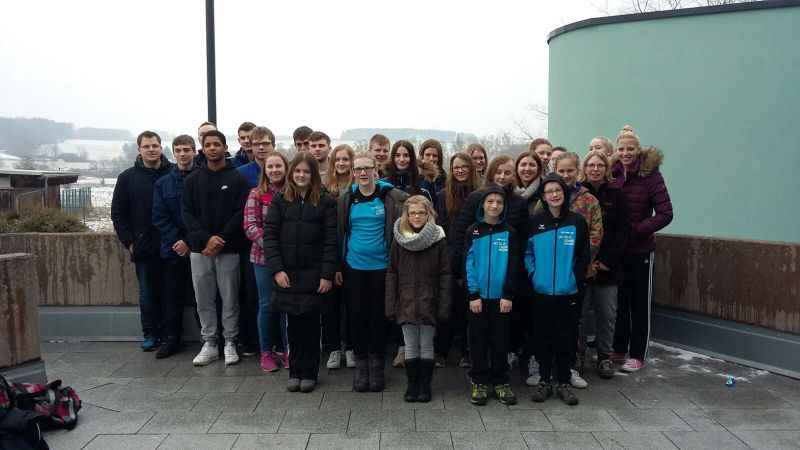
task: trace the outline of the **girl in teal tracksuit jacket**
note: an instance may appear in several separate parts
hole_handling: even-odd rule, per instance
[[[577,404],[578,400],[569,390],[570,368],[576,344],[573,338],[580,312],[577,306],[578,288],[583,281],[590,258],[588,226],[582,216],[569,210],[568,191],[567,185],[559,175],[551,174],[544,179],[540,187],[540,197],[546,206],[531,218],[530,236],[527,240],[524,261],[528,277],[533,286],[534,294],[532,305],[536,347],[536,359],[539,363],[540,384],[532,400],[540,403],[553,394],[551,384],[552,362],[555,357],[559,397],[567,404]]]
[[[510,339],[510,313],[521,267],[515,230],[503,222],[509,206],[505,202],[505,192],[498,186],[489,186],[483,192],[476,215],[477,222],[466,229],[464,246],[465,262],[465,273],[470,311],[468,318],[469,330],[468,335],[472,358],[470,402],[479,405],[485,404],[490,383],[494,385],[494,394],[504,404],[516,404],[516,398],[509,386],[509,367],[506,355]],[[491,344],[492,362],[490,370],[486,355]]]

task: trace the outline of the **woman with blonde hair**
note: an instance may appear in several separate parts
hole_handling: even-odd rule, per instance
[[[604,153],[607,158],[611,158],[613,154],[614,150],[614,145],[608,137],[604,136],[595,136],[590,140],[589,147],[589,151],[599,151]]]
[[[542,175],[546,175],[550,173],[550,164],[551,158],[553,151],[553,147],[549,140],[542,138],[535,138],[529,146],[529,151],[536,153],[539,157],[544,168],[545,173]]]
[[[625,125],[617,137],[615,159],[612,163],[612,172],[620,185],[628,204],[628,216],[629,232],[622,260],[624,282],[620,288],[612,360],[625,360],[621,370],[628,372],[637,371],[645,366],[650,334],[650,314],[654,252],[656,244],[654,234],[665,227],[672,221],[673,215],[671,200],[659,168],[663,160],[663,152],[655,147],[642,148],[638,137],[630,126]]]
[[[603,238],[598,252],[593,263],[594,276],[587,278],[587,284],[581,316],[580,325],[581,336],[580,343],[582,352],[586,352],[586,321],[589,310],[594,310],[597,360],[596,370],[600,376],[607,379],[613,378],[614,370],[610,357],[613,352],[612,348],[616,318],[618,286],[622,283],[622,269],[621,264],[623,252],[628,234],[628,221],[627,200],[612,176],[609,161],[603,150],[593,150],[588,153],[583,162],[579,181],[598,201],[602,212]]]
[[[436,214],[429,200],[421,195],[415,195],[406,200],[401,217],[395,222],[393,230],[394,238],[389,253],[389,262],[386,274],[385,316],[401,325],[405,343],[405,358],[404,362],[408,383],[404,398],[406,402],[429,402],[431,398],[431,381],[434,368],[434,337],[437,325],[450,319],[451,267],[449,263],[449,251],[446,243],[444,230],[435,223]]]
[[[335,198],[342,192],[350,188],[355,181],[352,171],[354,156],[354,150],[348,144],[341,144],[334,147],[329,156],[329,163],[333,170],[328,170],[323,181],[324,186],[330,195]]]

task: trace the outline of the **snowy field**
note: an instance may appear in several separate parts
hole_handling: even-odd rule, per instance
[[[85,187],[91,187],[91,192],[92,208],[86,211],[85,224],[93,231],[113,231],[113,225],[111,221],[110,210],[111,202],[116,181],[116,178],[80,177],[76,184],[65,186],[66,188]]]

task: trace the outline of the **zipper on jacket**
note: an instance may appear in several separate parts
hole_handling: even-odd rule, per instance
[[[491,268],[492,241],[493,237],[493,229],[491,226],[489,229],[489,239],[488,265],[487,288],[487,298],[491,297],[491,293],[490,289],[491,283],[491,277],[492,273]]]
[[[554,238],[554,255],[553,253],[554,259],[553,272],[552,295],[554,296],[556,295],[555,290],[556,285],[557,263],[557,248],[558,230],[559,224],[558,220],[555,221]]]

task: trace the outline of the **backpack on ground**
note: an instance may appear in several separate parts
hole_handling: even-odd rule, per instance
[[[0,375],[0,391],[6,391],[11,405],[23,410],[35,411],[41,415],[39,422],[40,426],[44,429],[61,428],[71,430],[77,425],[78,417],[77,413],[81,408],[81,401],[77,393],[70,387],[61,386],[62,380],[56,380],[49,383],[39,384],[17,383],[9,383]],[[0,392],[0,402],[2,402],[2,392]]]
[[[48,450],[49,448],[43,437],[39,423],[42,415],[34,411],[24,411],[14,406],[10,387],[4,378],[0,374],[0,450]]]

